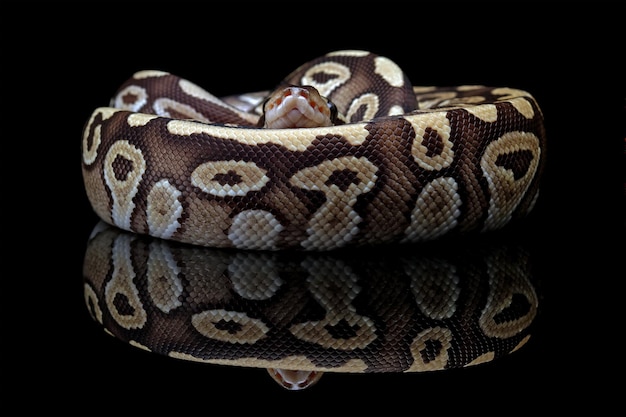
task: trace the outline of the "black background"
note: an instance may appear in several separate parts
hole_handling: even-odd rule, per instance
[[[2,217],[4,222],[2,290],[2,386],[0,407],[7,415],[247,415],[265,414],[342,415],[623,415],[623,368],[624,192],[624,130],[623,23],[617,2],[378,3],[349,3],[341,13],[334,10],[338,3],[274,3],[249,5],[234,3],[22,3],[8,5],[2,15],[3,131]],[[457,371],[406,375],[325,375],[313,389],[290,393],[272,382],[263,369],[243,369],[182,362],[141,351],[106,335],[89,317],[82,295],[82,265],[86,241],[97,220],[84,194],[80,166],[81,131],[94,108],[106,105],[118,86],[139,69],[162,69],[184,77],[218,96],[268,89],[302,62],[338,49],[366,49],[388,57],[404,68],[414,85],[480,84],[520,88],[533,94],[544,112],[548,139],[548,159],[541,199],[523,231],[531,242],[545,301],[538,333],[520,352],[495,362]]]

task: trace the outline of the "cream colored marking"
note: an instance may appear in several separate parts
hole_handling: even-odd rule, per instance
[[[358,196],[371,190],[376,182],[378,168],[364,157],[342,157],[325,161],[316,166],[304,168],[296,173],[291,179],[291,183],[297,187],[310,190],[320,190],[325,194],[326,200],[315,213],[309,222],[307,233],[309,237],[302,242],[302,246],[307,249],[326,249],[343,246],[351,240],[359,231],[358,225],[363,220],[352,208],[357,201]],[[333,175],[347,171],[352,173],[357,181],[346,185],[345,191],[331,181]]]
[[[471,366],[480,364],[492,361],[495,357],[495,352],[491,351],[489,351],[482,354],[475,358],[471,361],[464,365],[465,366]]]
[[[219,105],[223,107],[230,108],[229,106],[226,106],[224,102],[218,98],[197,85],[196,84],[182,78],[179,82],[179,87],[187,94],[193,97],[212,103]]]
[[[174,100],[169,98],[159,98],[154,101],[152,106],[155,113],[160,116],[171,118],[176,118],[183,119],[187,118],[207,122],[212,122],[208,118],[189,105]],[[172,110],[178,114],[173,115],[169,111]],[[179,114],[184,115],[182,118]]]
[[[121,111],[122,110],[112,107],[100,107],[95,110],[93,116],[91,117],[95,117],[96,114],[100,113],[102,117],[102,121],[107,120],[115,114]]]
[[[484,230],[491,230],[500,228],[510,221],[512,214],[524,196],[534,177],[538,166],[541,151],[538,138],[533,133],[518,131],[506,133],[496,140],[488,145],[480,163],[484,175],[487,180],[491,196],[489,200],[488,217],[485,222]],[[498,156],[521,151],[531,151],[532,159],[525,174],[520,178],[516,180],[513,171],[496,163]]]
[[[258,166],[253,162],[237,161],[232,160],[230,161],[214,161],[206,162],[198,166],[193,172],[191,176],[191,181],[193,185],[199,188],[206,193],[220,197],[231,196],[243,196],[252,191],[257,191],[263,188],[269,179],[266,175],[266,171]],[[233,184],[222,184],[216,177],[220,175],[231,176],[238,176],[240,182]]]
[[[485,87],[484,85],[463,85],[457,87],[456,90],[466,92],[464,91],[469,91],[479,89],[481,89]]]
[[[426,259],[422,262],[405,262],[404,267],[406,274],[411,278],[410,287],[418,308],[427,317],[438,320],[447,319],[453,316],[457,309],[457,303],[461,293],[456,267],[452,264],[434,259]]]
[[[96,293],[93,288],[89,284],[85,283],[83,287],[83,293],[85,304],[89,307],[88,310],[93,320],[99,322],[97,323],[103,324],[102,317],[102,310],[100,309],[98,297]]]
[[[325,315],[321,320],[298,323],[292,325],[289,330],[294,336],[302,340],[328,348],[348,351],[365,348],[376,339],[376,325],[370,318],[357,313],[352,303],[362,288],[357,284],[358,278],[348,265],[339,260],[323,258],[307,258],[302,264],[305,270],[309,271],[311,275],[306,281],[311,294],[325,311]],[[349,325],[355,333],[351,338],[337,338],[332,333],[331,328],[338,325]]]
[[[271,212],[263,210],[246,210],[239,213],[234,217],[228,233],[228,237],[235,247],[242,249],[273,249],[276,247],[277,239],[280,233],[284,228]]]
[[[512,348],[511,353],[516,351],[518,350],[528,342],[531,336],[530,334],[528,335],[527,335],[523,338],[520,341],[516,346]]]
[[[230,141],[234,140],[245,145],[257,145],[271,143],[281,145],[291,151],[304,151],[320,136],[330,134],[334,136],[340,136],[347,140],[350,144],[359,145],[367,138],[369,132],[365,129],[366,123],[316,128],[270,129],[244,128],[220,126],[185,120],[172,120],[167,123],[168,131],[174,135],[187,136],[194,134],[205,134]]]
[[[105,286],[104,292],[106,305],[113,319],[122,327],[126,329],[135,329],[142,328],[145,324],[147,320],[147,314],[140,299],[138,291],[133,281],[136,275],[133,266],[131,258],[131,242],[135,238],[129,235],[122,234],[117,237],[113,243],[111,257],[113,269],[111,279]],[[127,306],[122,306],[122,311],[119,310],[120,302],[124,302]]]
[[[130,345],[143,350],[150,352],[152,352],[152,350],[148,347],[147,346],[140,343],[135,340],[129,340],[128,342]]]
[[[523,97],[533,97],[529,93],[523,90],[516,89],[507,87],[500,87],[492,89],[492,94],[502,96],[497,99],[500,101],[507,100],[512,98]]]
[[[453,105],[460,107],[466,105],[477,104],[485,102],[486,98],[483,96],[477,95],[472,96],[467,96],[459,97],[442,102],[444,104],[448,106]]]
[[[492,104],[486,104],[482,105],[476,106],[471,106],[466,109],[469,113],[486,122],[493,122],[497,120],[497,107]]]
[[[382,56],[377,56],[374,61],[375,65],[375,72],[383,78],[389,84],[394,87],[402,87],[404,84],[404,74],[400,67],[396,63],[391,60],[387,58]]]
[[[365,107],[365,111],[361,119],[363,121],[368,121],[374,118],[379,109],[379,98],[376,94],[370,93],[365,93],[352,101],[348,110],[345,115],[346,120],[350,120],[359,109],[363,106]]]
[[[147,103],[148,97],[147,91],[142,87],[135,85],[131,85],[126,87],[117,94],[114,99],[113,104],[115,108],[136,112]],[[136,96],[135,101],[131,102],[124,101],[124,97],[129,95],[132,96]]]
[[[417,97],[418,101],[418,105],[419,111],[423,111],[422,112],[430,110],[440,112],[439,107],[442,107],[442,103],[444,103],[447,101],[444,97],[454,97],[457,95],[454,93],[450,93],[448,94],[444,93],[440,93],[440,95],[436,95],[430,96],[431,95],[419,96]]]
[[[244,111],[240,111],[237,107],[229,105],[229,104],[218,98],[197,85],[185,79],[181,79],[179,82],[179,87],[187,94],[193,97],[200,99],[229,110],[238,115],[249,122],[254,125],[258,120],[258,116]],[[198,120],[205,120],[204,116]]]
[[[504,270],[499,266],[502,262],[497,257],[500,253],[489,254],[496,259],[486,259],[489,279],[489,292],[486,304],[479,318],[479,326],[488,337],[506,338],[513,337],[529,327],[536,317],[538,305],[538,298],[533,285],[527,278],[526,265],[519,261],[518,266],[511,261],[511,267]],[[496,320],[496,317],[511,306],[514,295],[524,296],[530,309],[521,317],[512,317],[507,320]]]
[[[150,235],[161,238],[168,239],[176,232],[180,226],[179,220],[183,211],[183,207],[180,200],[182,193],[173,185],[168,180],[164,179],[154,184],[147,197],[146,217]]]
[[[89,133],[90,129],[89,127],[85,129],[84,134],[82,147],[83,151],[83,160],[86,165],[91,165],[95,160],[98,154],[98,150],[101,143],[101,124],[99,124],[93,128],[92,143],[91,147],[88,146]]]
[[[314,87],[319,91],[320,95],[327,97],[336,89],[349,80],[352,75],[349,67],[339,63],[333,62],[325,62],[313,66],[305,72],[301,79],[301,85],[309,85]],[[315,75],[321,73],[335,75],[324,82],[317,82]]]
[[[255,343],[264,337],[269,330],[262,320],[249,317],[244,312],[230,311],[222,309],[214,309],[195,314],[191,317],[191,323],[196,330],[205,337],[230,343],[243,344],[251,344]],[[234,326],[222,329],[217,325],[222,324],[230,323]],[[240,328],[233,332],[236,326]]]
[[[111,192],[113,200],[113,206],[111,216],[116,226],[126,230],[131,230],[130,225],[131,216],[135,206],[133,199],[138,191],[139,185],[146,168],[146,163],[140,150],[125,140],[119,140],[110,147],[105,157],[104,166],[104,179]],[[131,162],[125,165],[129,165],[130,171],[126,174],[126,178],[117,179],[115,176],[113,165],[118,157]]]
[[[97,108],[92,114],[88,123],[88,124],[83,133],[82,148],[83,162],[87,165],[91,165],[95,160],[98,154],[98,151],[101,144],[101,124],[97,125],[94,129],[94,133],[91,138],[93,143],[88,147],[89,133],[96,117],[96,116],[100,115],[104,121],[108,119],[119,110],[112,108]]]
[[[416,95],[417,94],[431,93],[437,89],[437,87],[435,86],[413,86],[413,91]]]
[[[233,290],[243,298],[250,300],[266,300],[271,298],[277,292],[284,282],[280,277],[277,264],[273,258],[269,258],[265,253],[259,254],[246,252],[246,253],[236,252],[232,260],[228,266],[228,274],[232,282]]]
[[[415,160],[422,168],[436,171],[449,166],[454,159],[453,144],[450,140],[451,126],[445,112],[434,112],[432,113],[423,113],[404,117],[411,123],[415,132],[415,138],[413,142],[411,152]],[[423,144],[425,135],[428,135],[427,130],[428,129],[436,132],[442,142],[443,148],[441,152],[432,156],[428,155],[429,149]]]
[[[147,262],[147,280],[148,292],[155,306],[165,313],[167,313],[182,305],[181,297],[183,292],[183,285],[178,275],[182,272],[170,250],[170,246],[162,242],[156,241],[150,242],[149,256]]]
[[[134,79],[144,79],[148,78],[166,76],[171,74],[169,73],[164,71],[156,70],[143,70],[135,73],[133,76]]]
[[[516,110],[526,118],[531,120],[534,116],[534,111],[532,106],[529,101],[525,98],[518,97],[520,98],[515,98],[508,100]]]
[[[359,57],[363,57],[369,55],[370,53],[369,51],[361,50],[341,50],[332,52],[326,54],[326,56],[332,57],[333,56],[346,56]]]
[[[405,113],[404,109],[400,106],[399,105],[395,105],[391,107],[390,108],[388,112],[388,116],[400,115],[405,114]]]
[[[410,350],[414,360],[410,367],[404,372],[417,372],[439,370],[444,369],[448,362],[449,358],[449,352],[453,335],[449,329],[442,327],[435,327],[426,329],[418,334],[411,343]],[[440,343],[440,350],[434,359],[427,361],[422,352],[429,352],[429,344],[432,340]]]
[[[110,226],[107,223],[103,222],[98,222],[94,227],[94,228],[90,234],[88,240],[91,240],[102,232],[108,230]]]
[[[193,198],[188,200],[189,205],[185,207],[185,213],[189,215],[185,220],[185,232],[183,237],[185,242],[198,245],[220,247],[231,246],[231,243],[224,232],[229,229],[232,223],[232,213],[235,208],[231,202],[225,201],[209,201],[209,199],[199,198]]]
[[[462,203],[461,197],[458,193],[458,185],[454,178],[450,177],[441,177],[435,179],[426,185],[420,193],[418,197],[411,215],[411,222],[405,231],[406,238],[403,240],[412,242],[426,240],[440,236],[451,230],[457,225]]]
[[[367,370],[368,366],[360,359],[350,359],[343,365],[335,367],[324,367],[317,365],[305,356],[292,355],[281,359],[275,360],[258,359],[254,357],[245,357],[233,359],[211,358],[205,359],[182,352],[170,351],[168,356],[183,360],[223,365],[262,368],[272,368],[295,369],[305,371],[344,372],[356,372],[360,373]]]
[[[246,93],[238,95],[232,95],[221,97],[220,100],[229,105],[241,111],[249,113],[258,113],[257,106],[261,105],[265,99],[272,92],[268,90],[261,90],[263,91],[258,91]]]
[[[158,116],[154,115],[138,113],[133,113],[128,116],[127,121],[128,125],[132,127],[137,127],[144,126],[151,120],[158,118]]]

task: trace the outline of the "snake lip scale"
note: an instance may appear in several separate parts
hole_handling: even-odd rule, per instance
[[[151,70],[137,72],[116,91],[109,106],[95,109],[84,127],[82,142],[82,171],[86,193],[95,213],[105,222],[128,231],[201,246],[263,250],[293,250],[321,251],[368,245],[428,241],[442,237],[478,233],[499,229],[529,214],[537,201],[545,158],[546,137],[541,109],[530,93],[513,88],[465,85],[449,87],[415,86],[393,60],[364,50],[335,51],[300,65],[279,84],[312,86],[335,105],[345,124],[333,126],[293,129],[265,129],[257,127],[265,95],[258,92],[220,99],[190,81],[170,73]]]

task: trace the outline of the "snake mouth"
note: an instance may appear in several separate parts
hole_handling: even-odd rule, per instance
[[[324,373],[316,371],[303,371],[274,368],[267,368],[269,375],[280,385],[284,388],[293,391],[309,388],[317,383]]]
[[[292,128],[302,128],[323,127],[332,126],[331,111],[327,102],[319,93],[316,89],[310,86],[289,86],[275,92],[264,105],[265,115],[264,127],[277,129]]]

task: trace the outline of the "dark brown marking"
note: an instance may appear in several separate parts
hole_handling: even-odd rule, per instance
[[[514,179],[518,180],[524,176],[527,172],[533,159],[533,152],[529,150],[521,150],[499,155],[496,159],[496,165],[513,171]]]
[[[228,185],[230,186],[238,184],[242,182],[242,177],[233,170],[229,170],[228,172],[224,173],[219,173],[214,176],[212,180],[218,182],[221,186]]]
[[[426,364],[436,359],[440,353],[442,348],[442,343],[438,340],[434,340],[430,339],[430,340],[425,341],[425,347],[420,353],[424,362]]]
[[[510,305],[502,310],[494,316],[494,322],[497,324],[501,324],[514,321],[524,317],[529,313],[531,309],[531,305],[527,297],[522,294],[514,293],[511,297]]]
[[[119,181],[125,181],[128,177],[129,173],[130,173],[134,170],[134,166],[133,161],[126,158],[118,154],[112,163],[112,168],[115,178]]]
[[[441,155],[442,151],[443,153],[444,145],[443,140],[437,131],[437,130],[427,127],[423,136],[422,145],[427,148],[426,156],[431,157]]]
[[[127,316],[131,316],[134,314],[135,310],[131,305],[127,297],[122,294],[118,293],[114,295],[113,304],[115,306],[116,310],[120,315]]]
[[[102,113],[98,113],[94,118],[93,122],[89,129],[89,133],[87,137],[86,149],[91,150],[94,145],[94,135],[95,130],[97,127],[102,125],[103,121],[103,117]]]
[[[363,120],[365,114],[368,106],[363,104],[359,106],[359,107],[353,114],[350,119],[350,122],[355,123]]]
[[[357,334],[359,326],[355,325],[353,326],[349,324],[346,320],[342,318],[336,325],[326,325],[325,328],[335,339],[347,339],[354,338]]]
[[[170,107],[168,107],[164,109],[168,113],[171,118],[178,119],[186,119],[190,118],[191,114],[186,114],[183,112],[178,111],[174,108]]]
[[[132,93],[128,93],[122,96],[122,102],[125,104],[133,104],[137,101],[138,97],[138,95]]]
[[[220,330],[225,330],[230,334],[235,334],[241,331],[243,327],[241,324],[237,323],[238,322],[224,320],[222,319],[215,323],[215,327]]]
[[[333,184],[337,186],[340,190],[344,192],[348,189],[351,184],[355,184],[355,185],[360,183],[357,173],[351,170],[347,169],[341,170],[336,170],[330,175],[328,179],[325,183],[325,185],[329,186]]]
[[[317,82],[321,84],[323,84],[329,81],[330,80],[338,78],[338,75],[324,72],[318,72],[313,74],[312,78]]]

